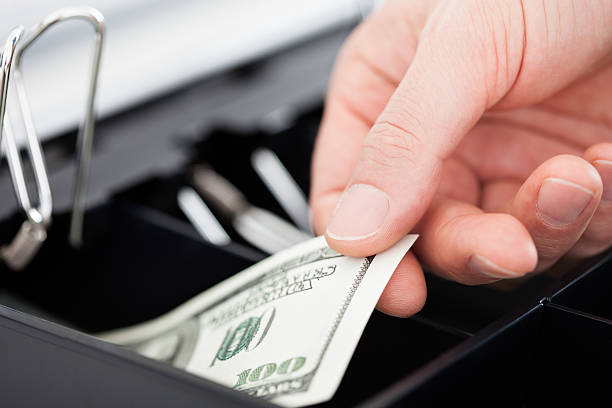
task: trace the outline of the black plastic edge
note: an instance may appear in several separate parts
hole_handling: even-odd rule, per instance
[[[266,401],[249,396],[208,380],[175,368],[167,364],[150,359],[116,345],[101,340],[81,332],[0,305],[0,319],[9,320],[8,325],[0,320],[0,326],[39,340],[103,362],[107,364],[128,364],[146,374],[152,374],[169,379],[182,388],[186,387],[194,392],[223,394],[228,400],[245,406],[262,407],[272,407],[277,406]]]

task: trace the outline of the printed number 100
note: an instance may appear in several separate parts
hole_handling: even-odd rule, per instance
[[[238,374],[238,380],[234,387],[235,388],[240,387],[250,382],[255,382],[266,379],[274,374],[283,375],[292,373],[303,367],[306,359],[303,357],[295,357],[287,360],[278,365],[275,363],[269,363],[261,365],[254,369],[247,369]]]

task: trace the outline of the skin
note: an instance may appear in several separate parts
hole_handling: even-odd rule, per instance
[[[465,284],[479,284],[519,277],[548,268],[563,256],[579,259],[599,253],[612,245],[612,65],[612,1],[581,2],[568,0],[457,0],[451,1],[389,0],[354,31],[339,54],[330,83],[324,115],[315,150],[312,171],[311,204],[315,231],[325,234],[331,247],[350,256],[365,256],[385,250],[410,231],[421,234],[414,249],[403,260],[380,298],[378,309],[395,316],[410,316],[421,309],[427,296],[421,263],[442,276]],[[344,192],[356,185],[364,185],[367,195],[376,188],[387,200],[387,207],[370,206],[362,218],[349,218],[338,203]],[[348,237],[334,232],[345,229],[371,233]]]

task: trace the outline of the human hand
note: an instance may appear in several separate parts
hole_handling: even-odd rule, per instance
[[[517,277],[547,268],[564,255],[581,258],[601,252],[612,244],[612,61],[612,3],[606,0],[585,2],[545,0],[540,2],[520,0],[411,1],[389,0],[350,36],[335,65],[313,159],[311,201],[314,228],[335,249],[347,255],[366,256],[387,249],[410,231],[421,234],[412,253],[406,256],[391,279],[378,304],[379,310],[402,317],[416,313],[425,303],[426,287],[419,260],[443,277],[470,285]]]

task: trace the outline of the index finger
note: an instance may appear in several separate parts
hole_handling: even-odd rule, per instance
[[[326,100],[325,109],[314,152],[311,174],[312,181],[310,202],[313,216],[312,221],[314,230],[318,233],[323,233],[340,196],[349,181],[358,158],[362,142],[371,127],[386,105],[407,70],[417,45],[417,34],[424,19],[424,11],[412,13],[407,17],[404,3],[390,1],[386,7],[375,12],[350,36],[337,59]],[[422,4],[431,7],[431,1]],[[410,26],[414,30],[406,30]]]

